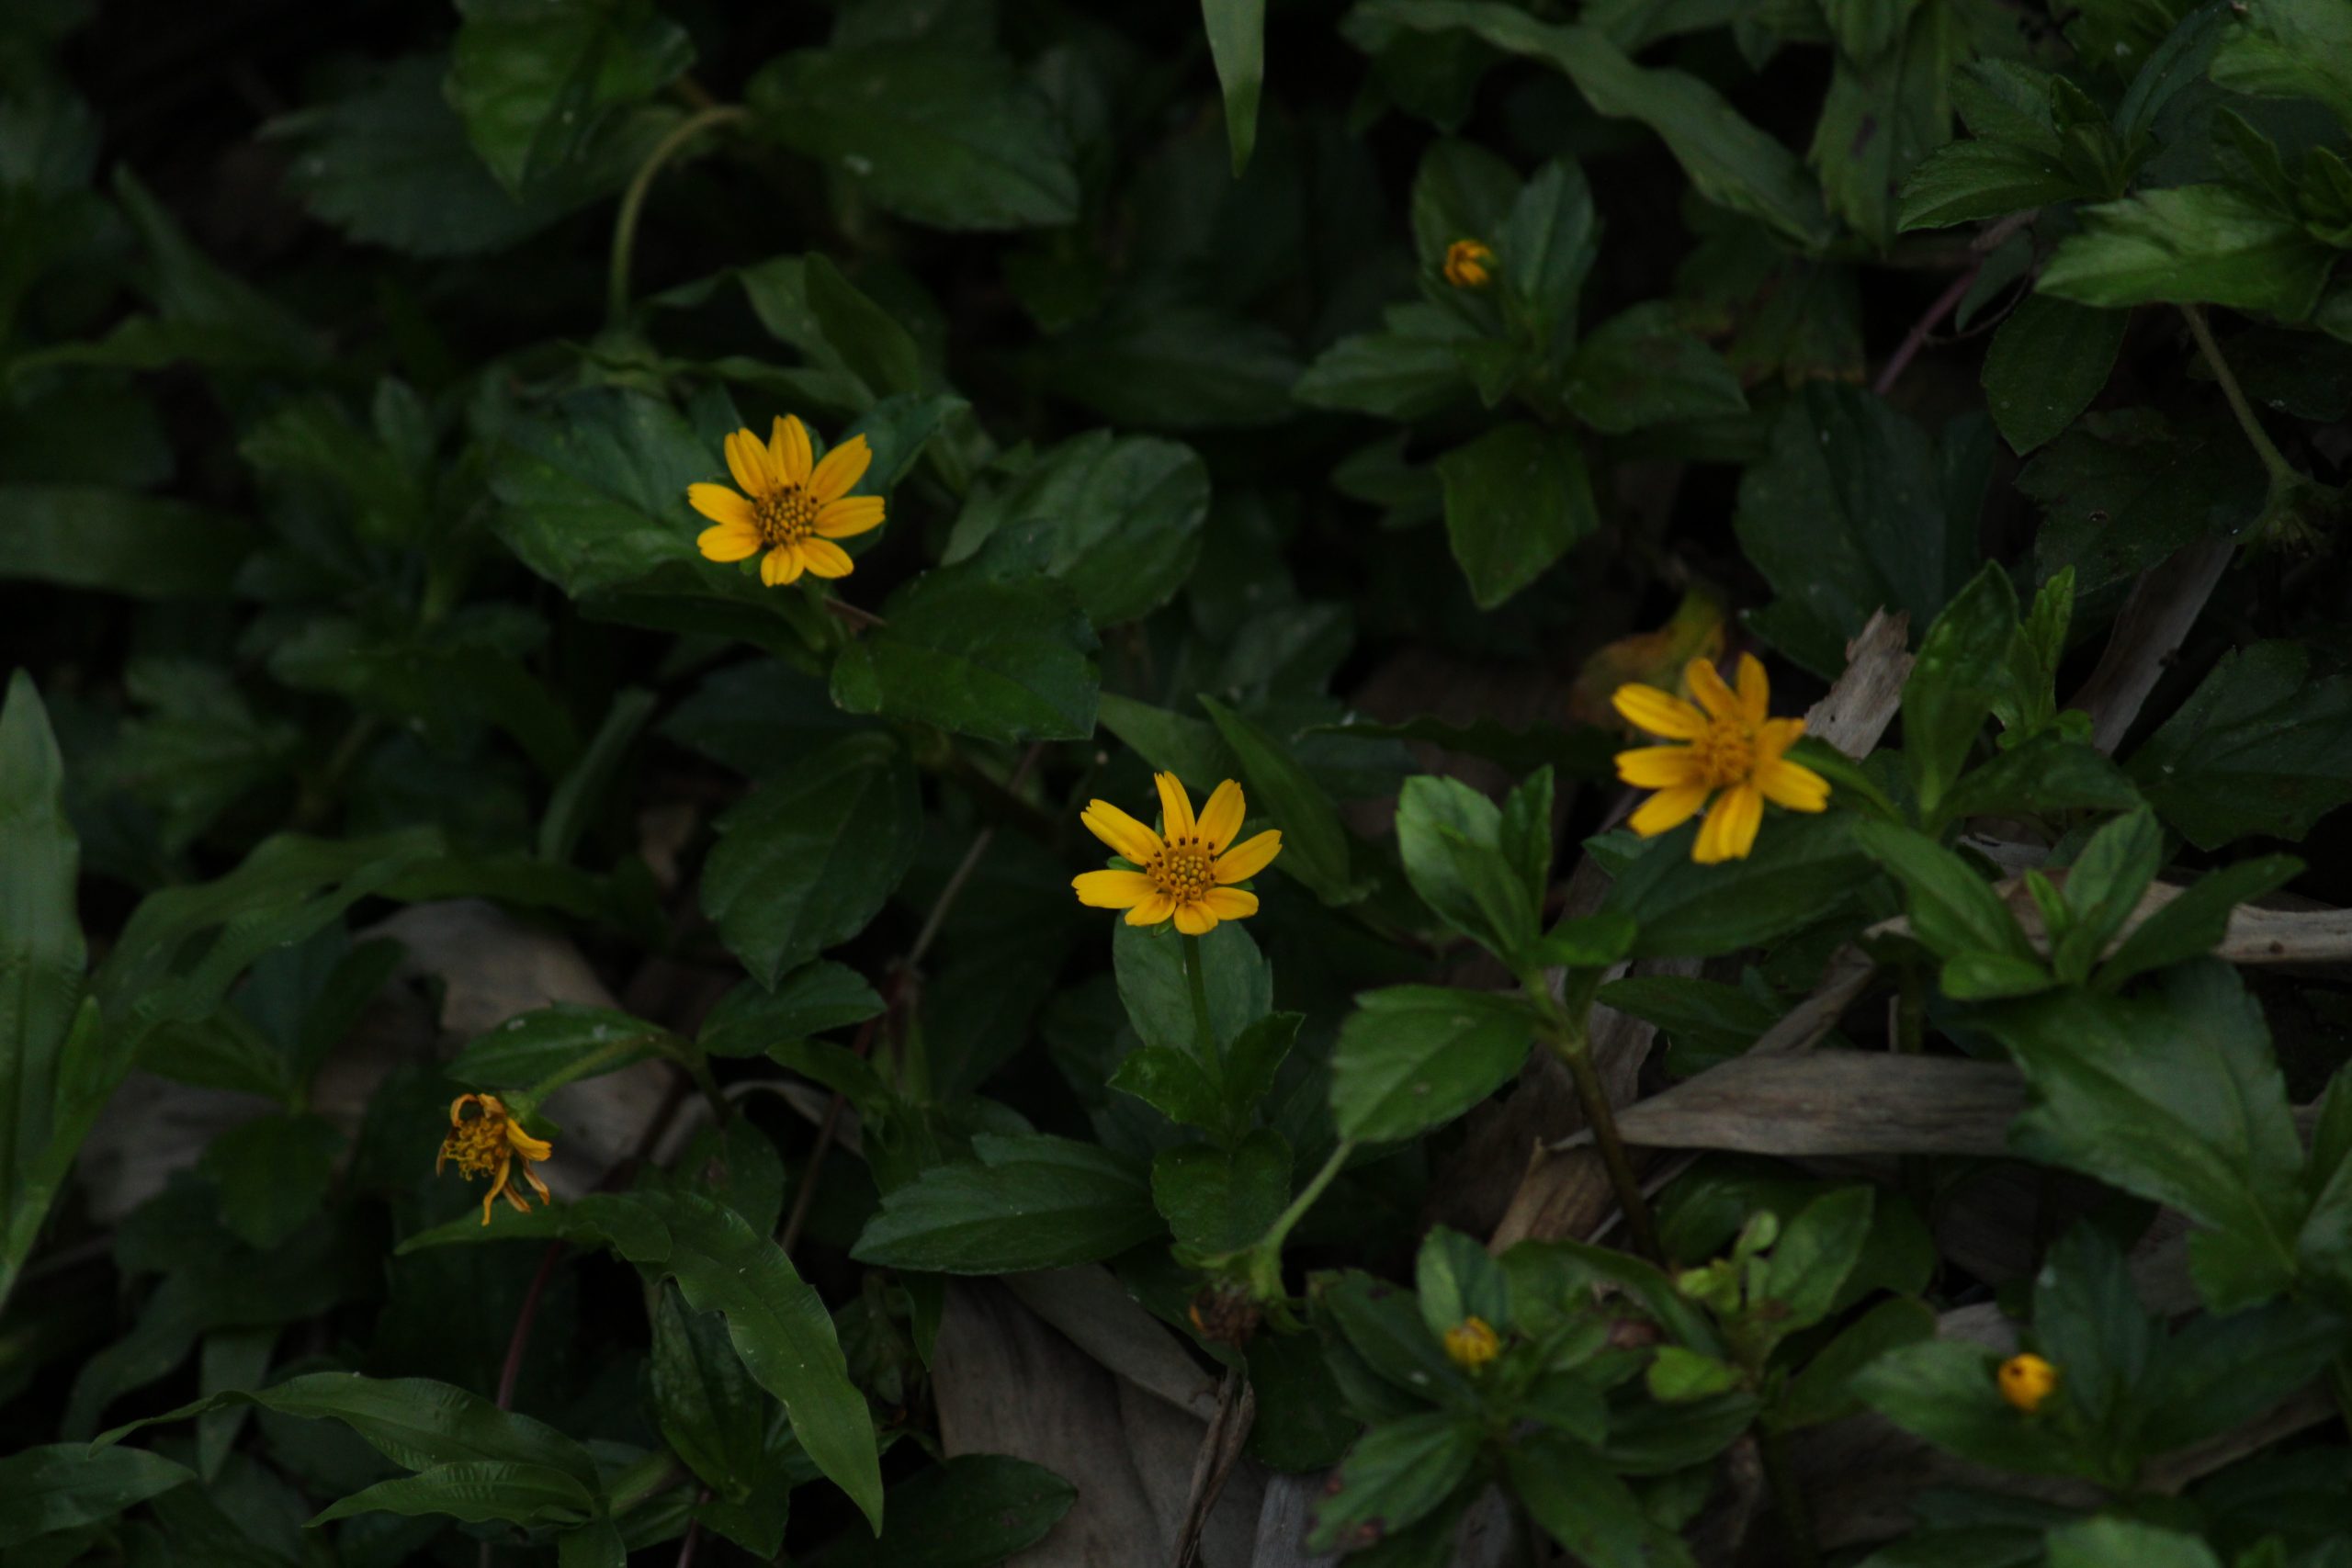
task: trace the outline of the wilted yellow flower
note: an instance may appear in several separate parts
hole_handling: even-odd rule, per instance
[[[494,1094],[469,1094],[457,1097],[450,1108],[451,1129],[443,1141],[435,1165],[435,1175],[453,1158],[465,1177],[493,1176],[494,1179],[482,1202],[482,1224],[489,1224],[494,1201],[503,1195],[517,1212],[528,1213],[530,1205],[510,1181],[514,1157],[521,1156],[523,1176],[543,1202],[551,1201],[549,1190],[532,1168],[552,1156],[552,1144],[527,1134],[510,1116],[503,1103]],[[478,1112],[469,1117],[465,1113],[470,1105]]]
[[[1706,659],[1691,660],[1684,677],[1699,705],[1646,684],[1630,683],[1618,689],[1611,699],[1617,712],[1635,727],[1680,744],[1636,748],[1617,754],[1618,777],[1631,785],[1657,791],[1631,817],[1630,826],[1644,838],[1674,829],[1715,799],[1694,845],[1692,859],[1702,864],[1746,857],[1754,846],[1767,799],[1796,811],[1819,812],[1826,807],[1831,786],[1819,774],[1782,755],[1804,731],[1803,719],[1769,717],[1769,682],[1763,667],[1751,654],[1741,655],[1735,694]]]
[[[1473,1373],[1500,1354],[1501,1343],[1497,1331],[1481,1317],[1472,1315],[1444,1332],[1443,1342],[1448,1358],[1458,1367]]]
[[[853,571],[853,559],[833,541],[866,532],[884,522],[885,502],[879,497],[850,497],[849,492],[865,474],[873,456],[863,434],[845,441],[816,462],[808,432],[796,416],[775,419],[770,441],[763,446],[749,428],[725,438],[726,464],[742,494],[711,482],[688,486],[689,504],[717,525],[697,536],[701,554],[714,561],[739,561],[765,550],[760,568],[763,581],[771,586],[794,582],[805,570],[821,578],[839,579]]]
[[[2050,1362],[2038,1355],[2024,1352],[2003,1362],[1997,1371],[1997,1382],[2002,1395],[2012,1406],[2028,1415],[2032,1415],[2056,1388],[2059,1379],[2058,1370]]]
[[[1236,781],[1226,780],[1213,793],[1197,819],[1182,785],[1171,773],[1155,775],[1162,810],[1162,832],[1155,832],[1114,805],[1093,799],[1080,818],[1084,826],[1136,869],[1111,869],[1082,874],[1072,880],[1080,902],[1092,907],[1126,910],[1127,924],[1150,927],[1173,918],[1179,932],[1198,937],[1213,930],[1220,919],[1238,919],[1255,913],[1260,904],[1254,893],[1232,885],[1248,881],[1274,859],[1281,849],[1281,831],[1270,829],[1230,849],[1246,818],[1243,792]]]
[[[1492,248],[1478,240],[1464,238],[1455,240],[1449,245],[1442,266],[1443,275],[1449,284],[1460,288],[1483,288],[1490,280],[1495,254]]]

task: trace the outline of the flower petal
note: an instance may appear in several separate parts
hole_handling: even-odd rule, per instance
[[[1710,792],[1706,785],[1698,784],[1660,790],[1631,815],[1627,825],[1641,838],[1656,837],[1679,826],[1701,809]]]
[[[1661,789],[1686,787],[1702,783],[1704,775],[1694,749],[1684,744],[1639,748],[1618,752],[1615,760],[1619,780],[1638,788]]]
[[[1243,790],[1237,781],[1227,780],[1221,783],[1211,795],[1197,818],[1197,829],[1212,854],[1222,853],[1232,842],[1243,825],[1247,814]]]
[[[1743,652],[1736,662],[1737,695],[1746,721],[1751,728],[1760,726],[1770,716],[1770,681],[1763,665],[1752,653]]]
[[[1238,919],[1255,914],[1260,907],[1257,895],[1246,889],[1220,886],[1212,889],[1205,895],[1203,901],[1210,910],[1221,919]]]
[[[762,581],[768,586],[786,585],[797,580],[804,570],[804,563],[798,549],[795,546],[786,545],[771,549],[761,562]]]
[[[1169,919],[1175,910],[1174,901],[1167,896],[1155,891],[1151,897],[1129,909],[1124,918],[1126,924],[1138,927],[1147,927],[1160,924]]]
[[[1106,869],[1081,874],[1072,879],[1072,886],[1080,902],[1090,907],[1120,909],[1131,908],[1155,895],[1158,889],[1152,880],[1139,872]]]
[[[1803,765],[1777,758],[1768,761],[1759,761],[1753,773],[1753,785],[1767,799],[1793,811],[1816,812],[1825,809],[1831,791],[1830,784],[1819,774]]]
[[[749,429],[742,429],[726,436],[723,446],[728,467],[739,488],[748,495],[757,496],[779,488],[770,470],[766,448]]]
[[[1203,902],[1187,902],[1176,906],[1174,912],[1175,926],[1181,934],[1196,937],[1204,935],[1213,931],[1218,922],[1218,917]]]
[[[1153,831],[1120,807],[1101,799],[1093,799],[1081,815],[1081,824],[1115,852],[1138,865],[1146,864],[1163,852],[1164,845]]]
[[[854,569],[854,562],[838,545],[820,537],[810,537],[800,540],[797,547],[808,570],[820,578],[837,579],[847,576]]]
[[[860,535],[885,522],[885,502],[882,497],[856,496],[828,502],[819,508],[814,520],[815,530],[820,536],[836,539]]]
[[[1267,829],[1226,852],[1213,863],[1212,871],[1217,883],[1230,885],[1249,880],[1274,860],[1282,848],[1282,836],[1279,829]]]
[[[1611,699],[1619,715],[1636,728],[1665,739],[1693,740],[1707,733],[1707,717],[1692,705],[1656,687],[1636,682],[1617,687]]]
[[[754,525],[753,506],[748,498],[724,486],[713,483],[699,482],[688,485],[687,497],[694,510],[716,523],[750,527]]]
[[[1170,842],[1180,842],[1195,837],[1198,830],[1193,808],[1182,784],[1171,772],[1155,773],[1154,780],[1161,807],[1163,834]]]
[[[806,427],[797,416],[786,415],[775,420],[769,445],[770,455],[784,482],[792,485],[805,485],[813,467],[813,447]]]
[[[1754,784],[1742,784],[1724,791],[1711,808],[1693,848],[1693,861],[1703,864],[1747,857],[1752,849],[1762,819],[1763,797]]]
[[[747,525],[720,525],[703,531],[697,537],[697,546],[704,558],[716,562],[742,561],[759,551],[763,544],[756,530]]]
[[[1803,718],[1768,718],[1756,727],[1755,750],[1758,759],[1778,759],[1804,735],[1805,727]]]
[[[831,450],[815,467],[806,487],[812,497],[820,505],[845,497],[865,474],[872,461],[872,451],[863,434],[854,437]]]
[[[1744,716],[1739,698],[1724,681],[1712,661],[1704,658],[1695,658],[1685,666],[1685,682],[1699,705],[1715,719],[1736,720]]]
[[[515,1122],[508,1121],[504,1129],[506,1141],[513,1149],[529,1161],[544,1161],[549,1158],[553,1152],[552,1143],[531,1135]]]

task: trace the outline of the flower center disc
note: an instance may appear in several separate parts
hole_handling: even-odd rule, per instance
[[[1209,851],[1198,836],[1171,840],[1161,852],[1144,869],[1159,889],[1179,904],[1200,902],[1216,885]]]
[[[793,543],[808,536],[814,530],[817,505],[807,491],[797,486],[788,486],[758,498],[753,503],[753,523],[764,544],[773,546]]]
[[[1693,754],[1709,788],[1724,788],[1746,781],[1752,773],[1755,761],[1753,738],[1746,728],[1735,721],[1716,720],[1710,722],[1706,734],[1693,742]]]
[[[475,1116],[454,1128],[449,1135],[450,1151],[464,1176],[489,1175],[496,1168],[498,1152],[504,1146],[501,1128],[488,1116]]]

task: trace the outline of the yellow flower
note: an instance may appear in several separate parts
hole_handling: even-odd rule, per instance
[[[489,1224],[494,1201],[503,1195],[517,1212],[528,1213],[530,1205],[510,1182],[514,1156],[521,1156],[523,1176],[543,1202],[551,1201],[549,1190],[531,1167],[552,1156],[552,1144],[530,1135],[513,1121],[502,1100],[491,1094],[464,1094],[454,1100],[450,1111],[451,1129],[442,1144],[435,1164],[436,1176],[454,1158],[465,1177],[494,1176],[492,1186],[482,1201],[482,1224]],[[469,1105],[479,1112],[469,1118],[464,1112]]]
[[[1449,1359],[1464,1371],[1474,1372],[1500,1355],[1500,1339],[1495,1329],[1479,1316],[1472,1315],[1445,1332],[1442,1341]]]
[[[1751,655],[1741,655],[1736,694],[1708,660],[1695,658],[1686,666],[1685,680],[1699,705],[1651,686],[1633,682],[1617,689],[1611,700],[1619,715],[1638,728],[1682,744],[1636,748],[1617,754],[1618,777],[1630,785],[1657,791],[1631,817],[1630,825],[1643,838],[1663,834],[1686,821],[1716,796],[1693,848],[1693,860],[1703,864],[1747,857],[1754,845],[1766,799],[1796,811],[1817,812],[1826,808],[1830,784],[1812,770],[1786,760],[1783,754],[1804,732],[1803,719],[1769,717],[1769,683],[1763,666]]]
[[[1491,247],[1475,239],[1456,239],[1449,245],[1442,265],[1443,275],[1449,284],[1460,288],[1483,288],[1490,280],[1495,254]]]
[[[848,495],[868,469],[873,456],[863,434],[839,445],[817,462],[807,429],[796,416],[775,419],[770,440],[763,446],[749,428],[725,438],[726,463],[742,494],[715,483],[693,483],[686,493],[693,508],[717,525],[697,536],[702,556],[717,562],[739,561],[765,550],[760,568],[763,581],[771,586],[791,583],[805,570],[823,579],[839,579],[853,571],[853,559],[833,541],[866,532],[884,522],[885,503],[879,497]]]
[[[2026,1353],[2010,1358],[2000,1365],[1997,1374],[1998,1386],[2003,1396],[2012,1406],[2028,1415],[2032,1415],[2055,1389],[2059,1380],[2058,1371],[2051,1362],[2036,1355]]]
[[[1163,837],[1109,802],[1093,799],[1080,818],[1084,826],[1136,868],[1082,873],[1071,884],[1083,905],[1125,910],[1128,925],[1151,927],[1173,918],[1179,932],[1198,937],[1213,930],[1220,919],[1238,919],[1255,913],[1260,904],[1254,893],[1231,885],[1248,881],[1274,859],[1282,847],[1280,830],[1267,829],[1236,847],[1231,844],[1246,818],[1243,793],[1237,782],[1226,780],[1214,792],[1196,820],[1185,789],[1171,773],[1155,775],[1162,810]]]

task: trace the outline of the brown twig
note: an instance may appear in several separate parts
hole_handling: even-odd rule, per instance
[[[2039,213],[2037,209],[2007,217],[1982,232],[1970,244],[1971,262],[1914,322],[1871,387],[1875,395],[1886,396],[1907,367],[1928,342],[1936,326],[1961,303],[1980,276],[1992,252],[2032,221]]]

